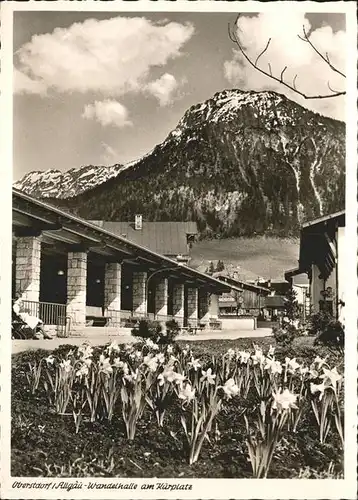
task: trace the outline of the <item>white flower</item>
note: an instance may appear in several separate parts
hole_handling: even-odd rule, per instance
[[[103,354],[101,354],[98,362],[100,371],[107,374],[108,375],[113,372],[113,371],[112,367],[110,363],[110,359],[105,357]]]
[[[119,352],[120,350],[120,348],[117,342],[114,340],[107,348],[108,353],[111,354],[112,351]]]
[[[132,382],[137,380],[139,373],[137,368],[136,371],[129,374],[128,373],[124,375],[124,379],[125,379],[130,382]]]
[[[313,364],[318,364],[318,370],[325,364],[327,365],[326,361],[327,357],[323,358],[322,358],[318,356],[314,359]]]
[[[146,343],[146,346],[154,350],[158,350],[159,348],[159,346],[150,339],[147,339],[145,345]]]
[[[168,381],[172,381],[178,385],[179,385],[185,380],[185,376],[179,373],[173,371],[172,373],[173,375],[173,379],[171,380],[168,376]]]
[[[173,352],[173,347],[172,345],[168,345],[167,348],[167,353],[170,354]]]
[[[322,383],[318,385],[318,384],[311,383],[310,386],[311,393],[314,394],[317,392],[320,392],[319,399],[321,401],[323,397],[324,393],[325,390],[327,386],[326,387],[325,382],[322,382]]]
[[[227,355],[229,359],[233,358],[235,354],[235,352],[231,347],[226,353],[226,357]]]
[[[164,353],[158,353],[155,357],[157,361],[159,364],[163,364],[165,361],[165,357]]]
[[[81,356],[83,360],[87,359],[91,357],[93,352],[93,348],[89,345],[88,344],[84,344],[78,348],[78,353],[82,354],[82,356]]]
[[[210,368],[209,367],[207,371],[202,370],[202,377],[200,378],[200,382],[207,380],[209,384],[214,384],[215,382],[216,375],[212,373],[212,369]]]
[[[323,368],[323,370],[324,374],[319,377],[325,380],[323,381],[327,381],[329,380],[334,388],[335,388],[338,381],[342,379],[342,376],[337,372],[337,368],[335,367],[331,370],[330,370]]]
[[[281,393],[282,389],[280,389],[277,393],[273,393],[274,400],[272,404],[272,409],[276,409],[280,411],[281,409],[286,410],[290,409],[291,408],[297,408],[296,404],[297,396],[289,391],[290,390],[286,389],[282,392]]]
[[[53,364],[55,360],[54,356],[53,355],[49,355],[46,359],[45,357],[45,361],[48,363],[46,364]]]
[[[125,364],[119,357],[117,357],[113,359],[113,366],[115,366],[117,368],[123,368]]]
[[[228,399],[231,399],[232,396],[236,396],[238,394],[239,390],[239,388],[235,383],[234,379],[231,378],[227,380],[224,386],[221,386],[221,387],[224,391]]]
[[[238,353],[240,357],[240,362],[244,364],[248,364],[247,363],[251,356],[249,352],[243,351],[239,351]]]
[[[294,373],[300,366],[300,364],[296,362],[296,358],[293,358],[291,359],[287,357],[285,359],[286,367],[287,367],[289,372]]]
[[[155,372],[157,370],[158,366],[158,362],[155,356],[154,357],[149,355],[148,355],[143,358],[143,364],[144,364],[148,367],[151,372]]]
[[[251,357],[253,361],[254,364],[258,364],[262,365],[263,364],[265,360],[265,355],[264,357],[263,353],[261,349],[256,349],[254,354]]]
[[[134,347],[130,344],[126,344],[124,347],[125,350],[127,351],[131,351],[133,348]]]
[[[65,372],[70,372],[72,368],[71,364],[71,360],[65,360],[60,363],[60,367],[64,369]]]
[[[76,372],[76,377],[78,377],[87,376],[89,372],[88,366],[85,364],[83,364],[80,369]]]
[[[282,372],[282,366],[280,362],[274,359],[266,358],[266,363],[264,367],[265,370],[270,370],[272,374],[278,373],[279,374],[283,373]]]
[[[180,386],[179,393],[178,395],[179,399],[183,399],[185,402],[189,402],[190,401],[194,398],[195,394],[195,387],[193,390],[190,382],[187,382]]]
[[[190,363],[189,361],[188,366],[192,367],[196,372],[201,366],[200,361],[199,363],[199,359],[194,359],[192,356]]]
[[[142,352],[140,350],[136,350],[138,351],[135,351],[134,355],[137,360],[138,358],[138,360],[142,358]]]

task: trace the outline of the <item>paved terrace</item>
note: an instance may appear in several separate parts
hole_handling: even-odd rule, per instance
[[[116,331],[116,333],[112,333],[104,328],[94,328],[86,327],[86,335],[76,337],[60,338],[56,337],[51,340],[12,340],[12,352],[13,354],[29,350],[41,349],[52,350],[62,345],[68,344],[78,346],[85,342],[89,342],[92,346],[99,345],[103,345],[114,340],[119,344],[133,343],[139,339],[132,336],[129,329],[124,328]],[[273,335],[271,328],[262,328],[254,330],[246,330],[206,331],[198,331],[196,335],[182,334],[177,337],[178,340],[185,341],[226,340],[224,339],[233,340],[241,338],[260,338]]]

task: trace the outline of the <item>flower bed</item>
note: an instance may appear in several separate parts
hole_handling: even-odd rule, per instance
[[[329,469],[333,475],[341,473],[343,467],[342,450],[343,443],[342,384],[341,368],[333,367],[311,347],[295,347],[303,356],[289,357],[287,352],[266,348],[266,353],[257,344],[249,350],[249,339],[231,342],[236,348],[227,348],[228,341],[213,341],[193,344],[193,348],[179,345],[159,347],[149,340],[129,346],[108,345],[100,348],[63,346],[49,356],[42,351],[28,352],[15,356],[13,362],[12,421],[12,476],[60,476],[67,477],[96,476],[145,477],[298,477],[312,473],[313,478]]]

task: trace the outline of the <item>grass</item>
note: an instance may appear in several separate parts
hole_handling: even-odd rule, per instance
[[[121,417],[114,417],[112,423],[84,421],[79,433],[75,435],[72,415],[56,415],[49,407],[44,395],[32,396],[26,382],[27,363],[49,355],[48,351],[38,350],[14,354],[12,360],[12,425],[11,429],[12,449],[11,471],[13,476],[80,477],[169,477],[188,478],[192,477],[229,478],[252,478],[245,442],[245,427],[240,414],[245,408],[250,412],[256,403],[252,397],[230,403],[227,409],[219,416],[217,432],[209,445],[205,444],[199,461],[192,466],[188,466],[184,448],[174,441],[168,430],[173,428],[177,416],[174,408],[168,416],[168,425],[159,430],[151,411],[147,409],[139,423],[136,437],[133,442],[127,442]],[[327,471],[333,476],[341,474],[343,470],[342,455],[337,436],[333,435],[327,444],[320,444],[317,438],[317,432],[311,412],[302,419],[299,432],[294,435],[286,433],[277,448],[269,476],[277,478],[308,477],[324,477]],[[226,352],[228,348],[249,349],[253,341],[265,349],[274,344],[274,339],[270,338],[197,341],[191,343],[194,355],[203,359]],[[311,339],[304,338],[296,340],[291,350],[277,349],[277,359],[294,353],[298,360],[303,359],[308,363],[318,354],[322,356],[328,354],[324,349],[313,347]],[[56,351],[65,352],[69,347],[63,346]]]
[[[283,271],[296,267],[299,253],[299,241],[295,239],[282,239],[270,237],[256,237],[254,238],[236,238],[224,239],[202,240],[195,243],[191,250],[191,266],[205,271],[211,261],[223,260],[226,267],[239,267],[238,272],[241,280],[255,279],[259,276],[269,279],[284,279]]]

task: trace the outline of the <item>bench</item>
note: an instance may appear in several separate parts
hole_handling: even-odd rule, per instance
[[[87,306],[86,307],[86,326],[95,326],[102,327],[107,326],[111,319],[110,316],[104,314],[102,308],[103,307]]]

